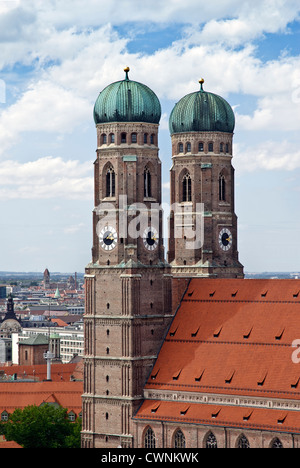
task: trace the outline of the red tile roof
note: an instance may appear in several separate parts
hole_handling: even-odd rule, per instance
[[[145,400],[134,419],[146,421],[165,421],[189,424],[201,424],[211,426],[227,426],[238,428],[244,428],[260,430],[269,430],[271,431],[300,433],[300,412],[296,411],[281,410],[221,405],[198,404],[149,400]]]
[[[190,284],[172,323],[157,360],[146,385],[145,390],[155,390],[212,393],[298,400],[300,396],[300,366],[292,362],[292,354],[295,350],[292,346],[293,341],[300,338],[300,280],[257,280],[235,279],[192,279]]]
[[[12,376],[17,373],[18,378],[31,378],[35,377],[37,380],[42,381],[47,379],[47,364],[40,365],[17,365],[0,367],[0,371],[4,372],[8,376]],[[64,381],[69,382],[73,375],[77,380],[83,380],[83,371],[81,363],[75,363],[68,363],[64,364],[54,363],[51,364],[51,377],[52,381]],[[1,384],[1,377],[0,382]]]
[[[23,409],[27,406],[34,405],[39,406],[43,403],[57,403],[64,408],[74,412],[78,416],[81,411],[82,406],[81,401],[81,396],[83,392],[83,382],[74,381],[76,382],[18,382],[0,383],[0,414],[4,411],[10,414],[17,408]]]
[[[24,448],[23,447],[17,443],[13,441],[5,441],[7,440],[1,441],[0,439],[0,449],[3,448],[20,449]]]

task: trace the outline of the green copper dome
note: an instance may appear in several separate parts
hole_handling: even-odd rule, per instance
[[[235,125],[235,117],[232,108],[226,100],[215,94],[204,91],[203,86],[204,80],[200,80],[201,87],[200,91],[189,94],[185,96],[176,104],[171,113],[169,121],[169,126],[171,135],[175,133],[192,132],[211,131],[233,133]]]
[[[158,124],[161,117],[161,105],[155,93],[147,86],[138,82],[132,81],[128,78],[129,67],[125,71],[126,75],[124,80],[113,83],[106,87],[99,95],[95,104],[94,111],[94,119],[96,124],[112,122],[144,122]]]

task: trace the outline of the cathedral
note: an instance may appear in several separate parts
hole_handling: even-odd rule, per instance
[[[107,86],[98,96],[94,108],[97,142],[96,159],[94,165],[94,194],[92,258],[85,271],[86,308],[84,319],[84,381],[82,448],[282,448],[298,447],[300,439],[299,370],[293,356],[292,342],[298,338],[300,303],[300,280],[246,280],[239,260],[237,217],[235,213],[234,170],[232,163],[235,116],[230,104],[223,98],[205,90],[206,86],[202,78],[195,87],[195,91],[182,97],[170,113],[169,124],[172,147],[172,164],[170,172],[170,207],[167,227],[163,225],[161,163],[159,156],[159,124],[161,116],[161,105],[156,95],[148,86],[130,79],[127,67],[124,78]],[[167,253],[163,240],[163,230],[168,232]]]

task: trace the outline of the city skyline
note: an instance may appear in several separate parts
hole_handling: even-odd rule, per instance
[[[239,252],[246,271],[298,271],[300,267],[299,231],[300,171],[299,135],[300,123],[300,101],[299,2],[282,0],[241,2],[230,0],[223,6],[214,0],[207,5],[191,0],[182,5],[175,0],[138,3],[134,0],[122,2],[124,9],[119,13],[117,1],[86,1],[84,9],[78,0],[70,2],[21,0],[0,3],[0,16],[2,52],[0,64],[0,207],[2,215],[0,237],[2,249],[0,271],[41,271],[47,266],[50,271],[82,272],[91,258],[93,194],[93,165],[96,147],[96,132],[93,120],[93,106],[100,91],[111,82],[123,79],[125,66],[130,66],[130,79],[147,84],[157,94],[163,108],[159,134],[160,157],[163,169],[163,203],[169,203],[169,170],[171,166],[171,144],[167,120],[175,103],[183,96],[198,89],[198,80],[203,77],[206,90],[223,96],[233,107],[236,117],[233,165],[236,170],[236,210],[239,220]]]

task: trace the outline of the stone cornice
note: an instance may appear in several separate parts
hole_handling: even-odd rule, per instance
[[[238,395],[223,394],[199,392],[191,392],[145,389],[144,392],[144,398],[149,400],[174,401],[182,403],[194,403],[218,405],[222,405],[243,407],[264,408],[270,409],[285,410],[300,411],[300,401],[297,399],[276,399],[258,396]]]

